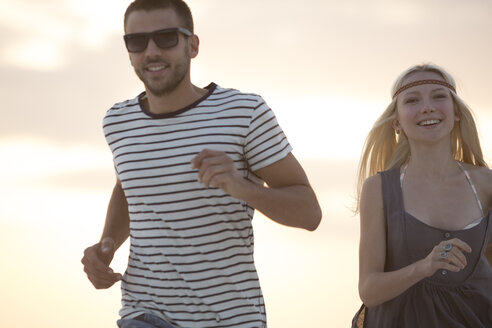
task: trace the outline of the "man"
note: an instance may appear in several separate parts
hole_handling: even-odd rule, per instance
[[[191,12],[183,0],[135,0],[125,12],[125,40],[131,63],[145,87],[145,92],[133,99],[114,105],[104,117],[104,134],[113,153],[117,179],[109,205],[104,229],[100,242],[86,249],[82,262],[89,279],[96,288],[107,288],[122,279],[122,303],[120,327],[263,327],[267,324],[264,303],[253,259],[253,234],[251,222],[255,208],[280,224],[312,230],[316,229],[321,219],[320,208],[302,168],[291,153],[291,148],[271,110],[259,96],[220,87],[213,83],[203,89],[193,85],[190,79],[190,60],[198,55],[199,39],[194,33]],[[131,245],[128,267],[123,277],[109,267],[115,251],[130,235]]]

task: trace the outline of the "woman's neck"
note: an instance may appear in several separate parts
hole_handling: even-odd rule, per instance
[[[455,175],[461,171],[452,155],[450,145],[439,147],[411,147],[411,156],[408,163],[407,172],[411,173],[418,173],[419,176],[423,178],[434,179],[440,179]]]

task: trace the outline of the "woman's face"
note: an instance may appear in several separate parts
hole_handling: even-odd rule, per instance
[[[453,129],[455,122],[459,120],[454,111],[454,103],[450,91],[447,87],[436,84],[422,84],[410,88],[400,93],[397,97],[397,118],[393,123],[394,130],[402,130],[408,138],[410,142],[414,141],[430,143],[434,143],[445,138],[449,138]],[[406,85],[412,82],[423,80],[436,80],[445,81],[440,74],[433,72],[423,72],[412,73],[404,78],[402,85]]]

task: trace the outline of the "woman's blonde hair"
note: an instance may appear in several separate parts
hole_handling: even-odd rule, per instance
[[[397,97],[394,97],[386,109],[374,124],[365,141],[359,166],[357,193],[357,202],[356,213],[359,209],[362,186],[366,178],[375,174],[380,171],[391,169],[400,166],[410,159],[410,146],[404,133],[396,134],[392,124],[397,117]],[[450,90],[454,104],[455,114],[461,119],[454,126],[451,136],[451,151],[454,158],[459,161],[479,166],[487,166],[483,157],[477,130],[473,115],[470,109],[457,95],[454,91]],[[391,96],[402,87],[404,79],[409,75],[416,72],[433,72],[438,74],[456,89],[456,85],[452,76],[439,66],[432,64],[424,64],[411,67],[402,73],[395,82],[392,89]]]

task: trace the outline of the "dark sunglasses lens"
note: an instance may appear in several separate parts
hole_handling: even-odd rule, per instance
[[[133,52],[140,52],[144,50],[147,46],[149,38],[145,35],[134,35],[136,36],[132,36],[125,38],[126,44],[128,51]]]
[[[168,32],[163,32],[155,33],[153,39],[157,46],[163,49],[170,48],[176,46],[178,42],[178,32],[176,31],[166,31]]]

